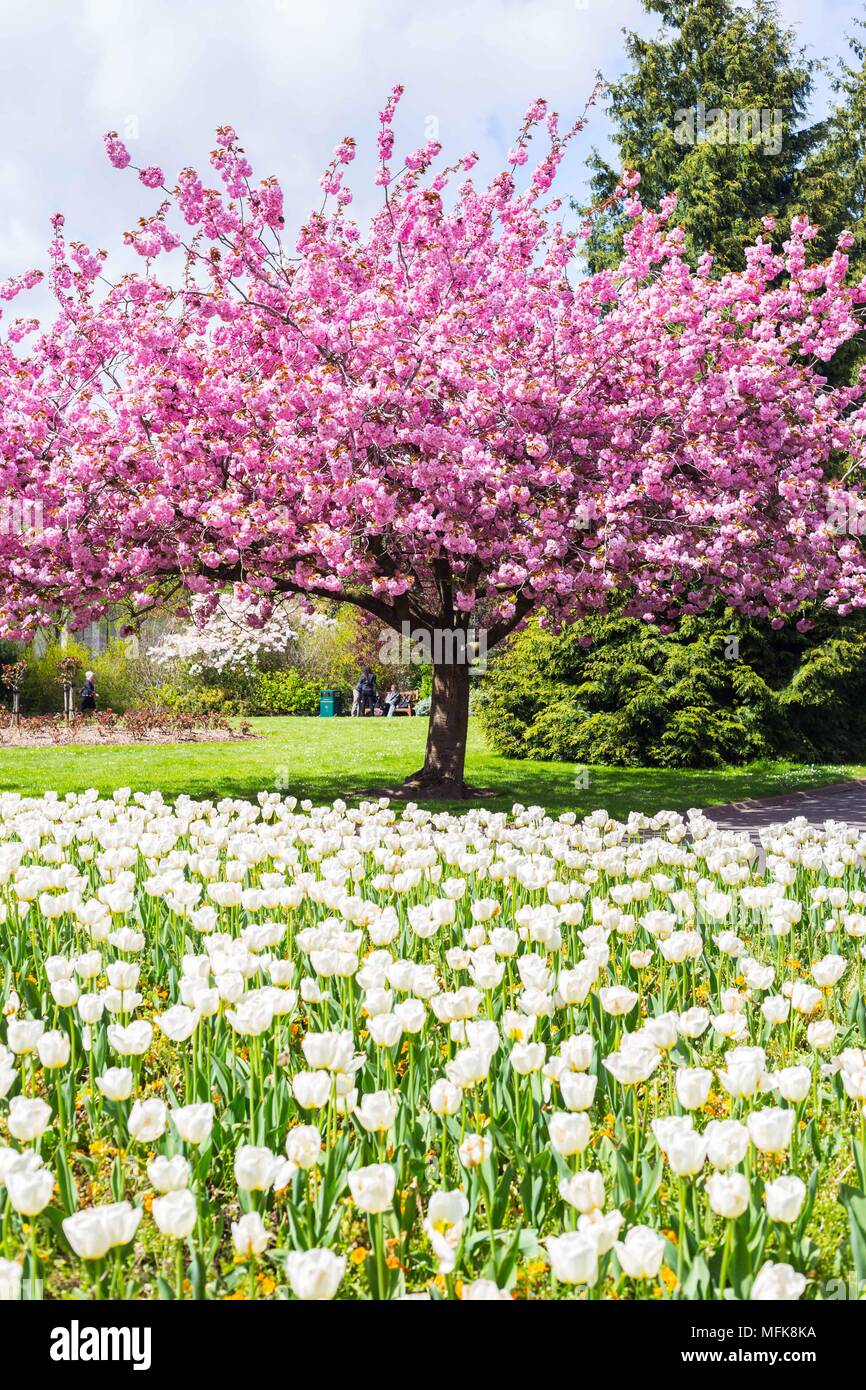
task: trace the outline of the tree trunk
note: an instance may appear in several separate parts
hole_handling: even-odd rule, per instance
[[[434,665],[428,733],[424,766],[405,780],[405,788],[420,795],[445,799],[463,799],[471,794],[464,781],[464,775],[469,707],[469,668],[465,662]]]

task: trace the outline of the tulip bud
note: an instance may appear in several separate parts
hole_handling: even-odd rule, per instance
[[[711,1209],[718,1215],[730,1220],[738,1218],[748,1208],[750,1191],[748,1181],[744,1175],[739,1173],[715,1173],[707,1179],[706,1187]]]
[[[550,1117],[549,1130],[550,1141],[555,1150],[564,1156],[571,1156],[582,1152],[588,1145],[591,1133],[589,1117],[584,1113],[564,1112],[556,1112]]]
[[[19,1095],[10,1102],[8,1117],[8,1128],[12,1136],[21,1142],[31,1142],[39,1139],[51,1123],[52,1111],[50,1105],[38,1098],[29,1099]]]
[[[753,1301],[798,1301],[806,1287],[806,1276],[795,1271],[791,1265],[766,1261],[753,1282],[750,1298]]]
[[[232,1241],[237,1255],[243,1258],[262,1255],[269,1244],[271,1237],[264,1224],[262,1217],[256,1211],[241,1216],[239,1220],[231,1224]]]
[[[142,1143],[149,1143],[161,1137],[167,1126],[167,1114],[164,1102],[155,1098],[134,1101],[129,1117],[128,1125],[131,1138]]]
[[[6,1177],[6,1185],[9,1202],[20,1215],[31,1217],[39,1214],[50,1203],[53,1193],[55,1180],[52,1172],[43,1168],[31,1170],[20,1168],[8,1173]]]
[[[802,1180],[795,1175],[783,1175],[765,1185],[765,1198],[768,1215],[771,1220],[788,1225],[797,1220],[804,1203],[806,1195],[806,1187]]]
[[[360,1210],[373,1214],[385,1212],[392,1207],[396,1180],[396,1171],[390,1164],[374,1164],[349,1171],[348,1177],[349,1187],[353,1200]]]
[[[615,1247],[617,1258],[623,1271],[627,1277],[634,1279],[657,1278],[661,1266],[665,1249],[665,1240],[650,1227],[639,1225],[629,1229],[625,1241],[617,1241]]]
[[[289,1131],[285,1145],[287,1155],[290,1161],[303,1170],[307,1170],[315,1166],[318,1161],[321,1152],[322,1144],[321,1134],[315,1126],[309,1125],[301,1125]]]
[[[194,1194],[187,1189],[171,1191],[153,1200],[152,1213],[159,1230],[164,1234],[174,1239],[182,1240],[187,1238],[195,1227],[197,1216],[197,1206]]]
[[[131,1095],[134,1082],[133,1072],[127,1068],[116,1068],[108,1068],[101,1076],[96,1078],[96,1084],[98,1088],[107,1099],[114,1102],[121,1102],[127,1100]]]
[[[58,1069],[63,1067],[68,1063],[70,1056],[70,1040],[67,1035],[59,1031],[44,1032],[37,1041],[37,1050],[41,1063],[46,1070]]]
[[[325,1249],[312,1249],[301,1252],[291,1251],[286,1258],[286,1268],[290,1287],[297,1298],[306,1301],[326,1301],[334,1298],[345,1270],[346,1260]]]
[[[558,1237],[548,1237],[545,1243],[550,1256],[552,1272],[559,1281],[570,1285],[581,1284],[594,1285],[598,1277],[598,1252],[594,1241],[588,1236],[579,1232],[570,1232]]]

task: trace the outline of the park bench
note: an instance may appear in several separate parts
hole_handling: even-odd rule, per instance
[[[414,705],[417,698],[417,691],[414,690],[398,691],[400,700],[394,711],[394,715],[401,715],[414,716]]]
[[[415,690],[400,690],[398,693],[400,703],[394,710],[394,715],[399,715],[414,716],[414,705],[418,697],[418,692]],[[386,711],[377,709],[374,713],[384,715]],[[365,714],[373,713],[373,711],[365,710]]]

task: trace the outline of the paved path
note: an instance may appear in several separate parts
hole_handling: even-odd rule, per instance
[[[780,795],[747,800],[706,808],[705,815],[723,828],[749,832],[756,837],[758,832],[774,823],[787,821],[801,815],[813,823],[819,824],[829,819],[846,822],[859,828],[866,828],[866,780],[851,780]]]

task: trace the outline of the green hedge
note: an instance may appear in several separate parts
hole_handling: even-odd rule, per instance
[[[762,757],[786,757],[824,761],[862,759],[866,742],[866,625],[861,617],[842,620],[825,613],[816,614],[814,631],[806,635],[792,627],[776,633],[766,624],[744,621],[724,611],[687,620],[671,635],[636,620],[616,616],[577,623],[556,636],[532,623],[499,654],[494,653],[480,688],[478,706],[483,729],[491,745],[506,756],[626,766],[707,767],[745,763]],[[731,659],[731,637],[739,640],[739,658]]]
[[[235,698],[232,693],[219,686],[192,685],[187,689],[167,682],[153,690],[149,699],[150,706],[177,714],[201,716],[212,714],[220,714],[227,718],[245,714],[245,706]]]
[[[318,713],[321,686],[318,682],[305,681],[296,670],[291,669],[256,673],[251,683],[248,707],[250,713],[256,715],[313,715]]]

